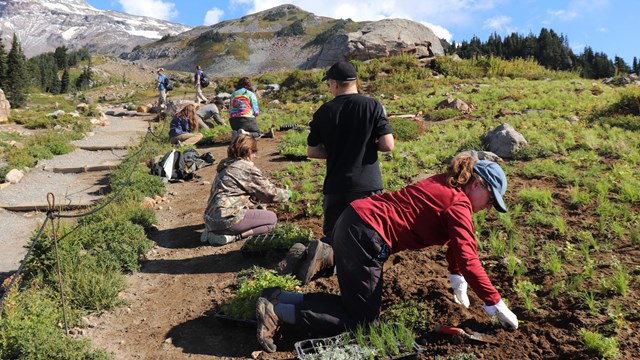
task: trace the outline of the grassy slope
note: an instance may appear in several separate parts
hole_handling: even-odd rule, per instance
[[[494,265],[488,268],[493,279],[505,289],[504,294],[524,322],[543,322],[548,311],[571,311],[592,330],[617,340],[624,355],[629,355],[630,328],[636,328],[640,317],[637,307],[639,269],[634,255],[640,245],[640,236],[637,229],[640,194],[638,167],[640,142],[637,131],[607,125],[602,123],[634,123],[640,114],[623,114],[640,101],[637,86],[626,89],[604,85],[600,82],[580,79],[571,74],[548,72],[531,63],[507,63],[498,61],[449,63],[444,61],[439,70],[449,76],[435,76],[407,57],[358,64],[362,87],[382,101],[390,114],[436,114],[435,105],[449,95],[471,103],[475,110],[470,114],[436,122],[428,122],[418,119],[417,136],[412,140],[398,139],[396,150],[381,159],[385,187],[389,190],[397,189],[424,175],[441,171],[443,160],[461,150],[473,149],[481,150],[479,136],[503,122],[509,123],[527,139],[529,147],[504,164],[510,183],[507,200],[511,211],[506,215],[480,213],[475,216],[481,258]],[[291,73],[266,74],[258,77],[288,85],[273,96],[281,101],[275,104],[270,97],[262,99],[263,113],[259,120],[261,127],[308,123],[314,110],[330,97],[318,72],[295,71]],[[322,180],[322,163],[305,161],[286,168],[277,176],[294,190],[295,204],[277,211],[301,212],[309,216],[319,216],[322,211],[309,204],[319,199]],[[393,127],[408,126],[392,118]],[[500,109],[507,110],[513,115],[498,116]],[[226,128],[218,128],[215,133],[224,133]]]

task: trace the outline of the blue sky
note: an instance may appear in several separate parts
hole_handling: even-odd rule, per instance
[[[475,35],[485,42],[491,33],[496,32],[503,37],[513,32],[538,35],[541,28],[553,29],[556,33],[565,35],[576,56],[582,52],[585,46],[590,46],[594,52],[604,52],[612,60],[619,55],[631,66],[634,55],[640,62],[640,49],[633,37],[639,19],[640,1],[634,0],[538,0],[317,0],[291,0],[287,1],[273,0],[88,0],[89,4],[98,9],[119,11],[136,15],[144,15],[192,26],[209,25],[225,20],[236,18],[283,4],[293,4],[317,15],[361,21],[388,18],[405,18],[420,22],[430,27],[439,37],[458,42],[471,39]]]

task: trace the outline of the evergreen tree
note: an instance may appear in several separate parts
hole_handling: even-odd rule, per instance
[[[70,81],[68,69],[65,69],[63,72],[60,85],[60,93],[62,93],[63,94],[68,92],[69,91],[69,87]]]
[[[47,91],[55,95],[60,94],[61,90],[61,82],[58,77],[56,73],[55,74],[54,72],[53,77],[51,80],[51,85]]]
[[[639,66],[637,58],[634,56],[632,65],[632,69],[634,73],[639,74],[640,74],[639,69],[640,71]]]
[[[618,75],[626,75],[631,72],[631,70],[624,60],[624,59],[618,56],[614,56],[614,65],[616,70],[615,70]]]
[[[588,46],[585,46],[583,53],[579,56],[581,67],[580,75],[584,78],[592,79],[595,78],[593,69],[594,65],[594,54],[592,49]]]
[[[63,45],[64,46],[57,47],[55,50],[54,55],[58,69],[63,69],[67,68],[68,64],[68,62],[67,47]]]
[[[26,95],[29,84],[28,83],[26,67],[26,59],[17,37],[14,32],[12,43],[12,46],[7,57],[7,69],[11,69],[7,73],[7,84],[5,93],[6,93],[12,107],[17,108],[23,106],[26,102]]]
[[[594,56],[593,69],[593,78],[598,79],[611,77],[615,75],[615,67],[611,60],[610,61],[605,53],[596,52]]]
[[[77,89],[80,90],[85,90],[90,88],[92,84],[92,74],[93,76],[91,69],[91,58],[89,57],[88,65],[84,69],[82,74],[77,79],[75,84]]]

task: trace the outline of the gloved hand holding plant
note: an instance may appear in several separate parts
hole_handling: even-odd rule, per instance
[[[493,305],[483,305],[484,310],[491,316],[496,316],[502,325],[504,327],[510,330],[516,330],[518,327],[518,321],[517,317],[506,305],[502,299],[497,304]]]

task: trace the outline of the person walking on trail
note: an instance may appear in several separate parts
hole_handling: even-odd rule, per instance
[[[257,124],[256,118],[260,113],[257,97],[248,77],[243,77],[236,83],[236,90],[230,95],[229,110],[229,123],[232,129],[232,139],[243,133],[247,133],[256,138],[260,137],[260,130]]]
[[[203,78],[204,74],[202,70],[200,65],[197,65],[196,68],[194,75],[194,85],[196,92],[196,98],[195,102],[198,103],[206,104],[207,103],[207,99],[206,98],[203,94],[201,86],[201,79]]]
[[[409,249],[419,249],[429,246],[447,246],[446,256],[450,283],[453,289],[453,301],[465,307],[471,306],[467,292],[468,285],[478,295],[487,314],[496,317],[504,327],[515,330],[518,326],[517,316],[509,309],[489,279],[479,259],[472,217],[473,213],[494,208],[500,212],[507,212],[503,197],[507,189],[507,179],[499,164],[485,160],[478,160],[467,152],[454,156],[447,171],[393,192],[379,194],[352,202],[339,218],[333,231],[333,245],[340,295],[324,294],[302,294],[282,291],[278,288],[265,288],[256,304],[256,315],[258,320],[257,335],[260,344],[266,351],[275,352],[274,338],[282,323],[293,325],[296,331],[310,333],[314,336],[331,336],[373,321],[380,315],[383,287],[383,266],[390,254]]]
[[[195,109],[195,105],[191,104],[188,104],[180,111],[173,116],[170,124],[169,139],[171,144],[176,144],[193,145],[202,139],[203,135],[198,132],[199,127],[198,120]]]
[[[165,86],[166,76],[165,74],[164,76],[164,69],[160,67],[157,71],[157,80],[156,87],[159,92],[158,105],[162,110],[166,107],[167,97],[167,90]]]
[[[235,139],[227,149],[228,157],[218,165],[217,174],[211,188],[210,194],[204,216],[205,230],[201,237],[201,242],[207,242],[213,245],[224,245],[249,236],[262,234],[267,232],[277,224],[277,218],[274,212],[257,208],[259,202],[274,203],[288,201],[291,196],[290,190],[277,187],[264,177],[253,161],[258,151],[256,139],[250,135],[242,134]]]
[[[393,130],[390,126],[383,106],[376,99],[358,94],[356,68],[351,62],[341,61],[331,66],[324,79],[335,98],[324,104],[314,113],[307,141],[307,153],[309,158],[326,159],[326,173],[323,188],[323,227],[324,237],[321,241],[313,240],[306,249],[306,255],[303,244],[295,244],[280,267],[283,273],[292,272],[304,285],[321,270],[334,267],[331,258],[331,236],[335,223],[340,215],[351,201],[382,192],[383,184],[378,159],[378,152],[388,152],[393,150],[394,146]],[[311,259],[316,257],[318,253],[324,253],[325,264],[319,268],[312,264]]]
[[[208,128],[212,128],[216,125],[224,125],[224,123],[220,117],[220,108],[224,107],[224,102],[220,99],[216,98],[212,98],[207,101],[207,104],[200,105],[196,112],[199,118],[199,123],[200,127],[207,129]],[[210,120],[213,119],[213,121]]]

